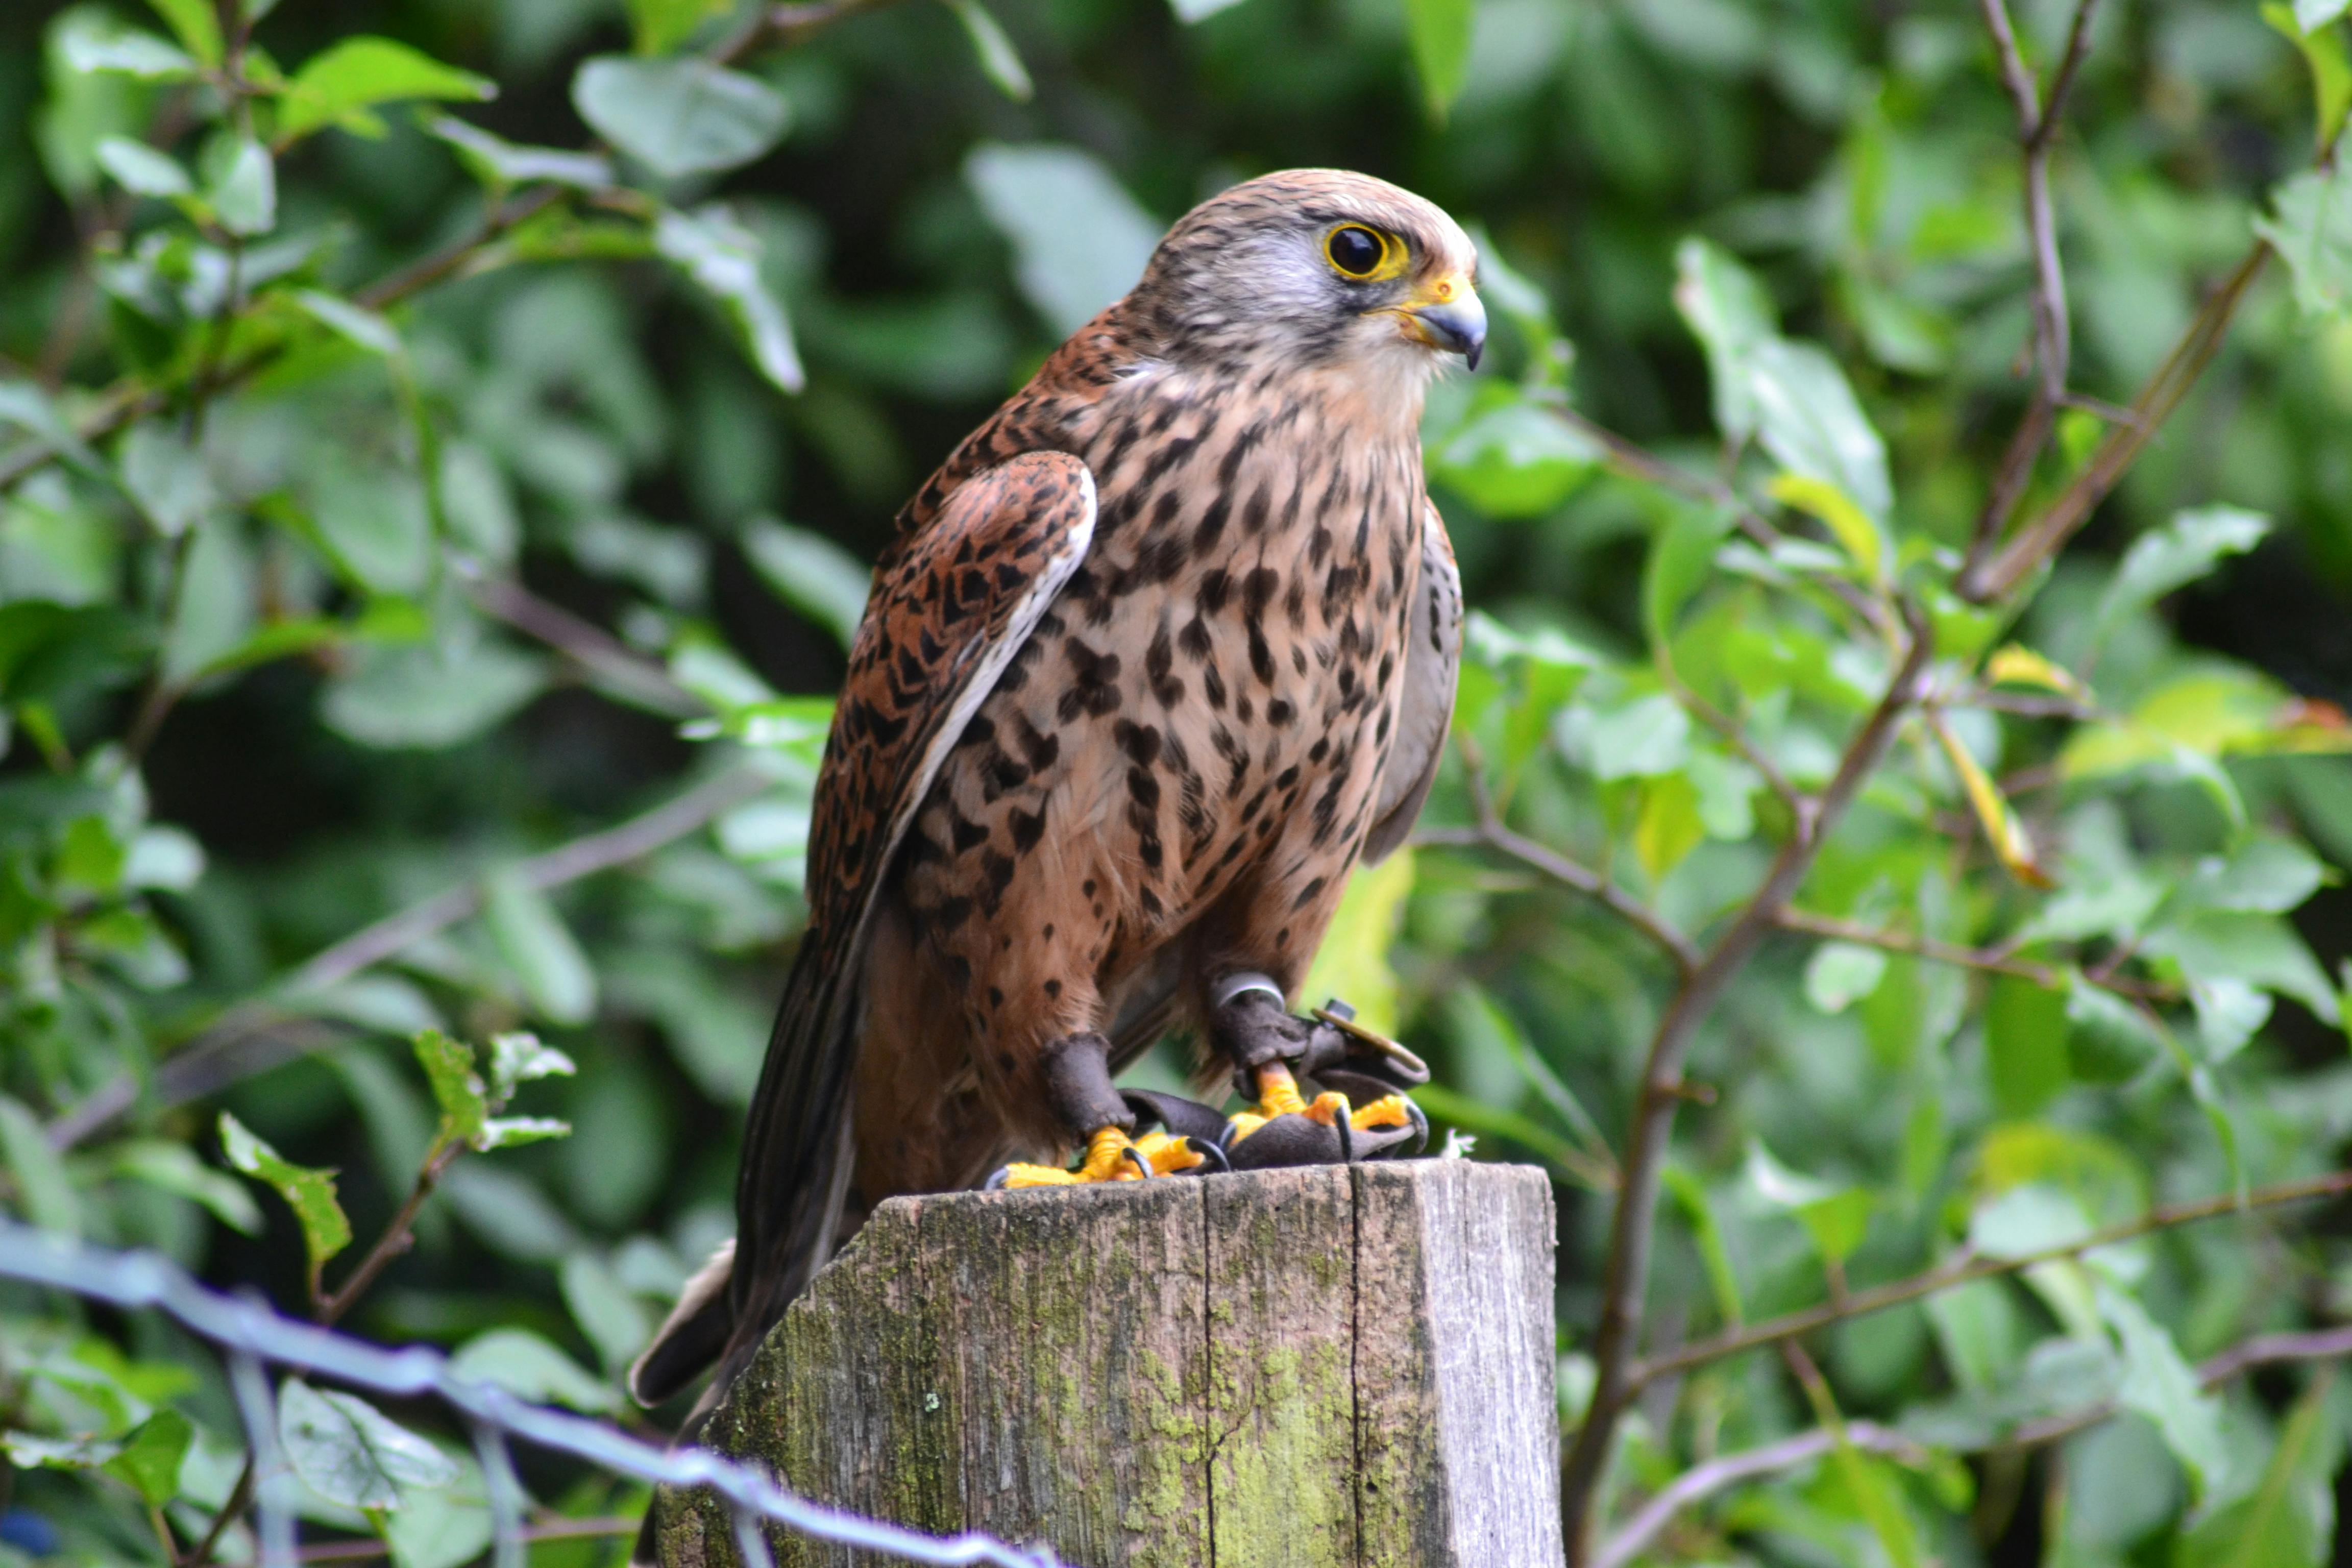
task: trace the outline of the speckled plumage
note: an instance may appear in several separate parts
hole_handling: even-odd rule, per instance
[[[1449,544],[1424,491],[1416,426],[1437,357],[1387,297],[1468,286],[1475,258],[1458,226],[1422,199],[1357,174],[1304,170],[1249,182],[1203,204],[1170,232],[1139,286],[1052,354],[1029,385],[957,447],[902,512],[857,637],[819,786],[809,857],[811,921],[785,994],[751,1123],[739,1194],[740,1246],[724,1308],[731,1362],[748,1350],[837,1239],[883,1196],[967,1185],[1011,1153],[1049,1154],[1087,1131],[1060,1124],[1044,1090],[1039,1055],[1055,1038],[1097,1030],[1131,1055],[1169,1024],[1203,1016],[1205,986],[1240,968],[1296,990],[1358,857],[1394,847],[1421,805],[1450,713],[1460,605]],[[1335,282],[1309,246],[1348,221],[1372,225],[1406,241],[1410,263],[1391,287]]]

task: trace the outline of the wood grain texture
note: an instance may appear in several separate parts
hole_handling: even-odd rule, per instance
[[[890,1201],[791,1309],[706,1429],[711,1447],[772,1465],[784,1485],[833,1505],[940,1533],[978,1529],[1017,1542],[1042,1542],[1080,1568],[1545,1568],[1561,1563],[1552,1317],[1553,1220],[1549,1183],[1531,1168],[1424,1161]],[[730,1568],[736,1561],[725,1512],[706,1494],[664,1494],[661,1543],[666,1568]],[[776,1536],[779,1563],[832,1567],[882,1560]]]

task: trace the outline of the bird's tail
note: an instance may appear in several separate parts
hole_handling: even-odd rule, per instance
[[[629,1372],[632,1396],[649,1406],[674,1398],[715,1361],[721,1364],[716,1390],[739,1373],[767,1331],[832,1251],[855,1153],[849,1126],[849,1089],[856,1006],[841,962],[813,937],[802,944],[784,990],[749,1119],[737,1194],[738,1234],[690,1279],[674,1309]]]

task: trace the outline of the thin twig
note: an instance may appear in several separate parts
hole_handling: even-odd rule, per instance
[[[1466,770],[1477,822],[1474,827],[1424,829],[1415,835],[1416,843],[1455,847],[1489,847],[1597,902],[1635,928],[1667,956],[1680,974],[1687,978],[1700,959],[1696,946],[1672,922],[1619,888],[1607,878],[1546,846],[1514,832],[1503,821],[1487,789],[1476,751],[1465,743]]]
[[[1669,691],[1685,710],[1716,732],[1762,776],[1767,785],[1800,826],[1800,832],[1813,808],[1813,802],[1791,783],[1779,766],[1748,734],[1744,727],[1685,683],[1661,654],[1658,663]]]
[[[1563,1465],[1562,1489],[1571,1564],[1587,1562],[1592,1546],[1593,1505],[1615,1426],[1636,1385],[1632,1382],[1660,1192],[1674,1116],[1683,1096],[1682,1063],[1697,1032],[1794,897],[1827,837],[1881,761],[1918,698],[1934,647],[1933,629],[1923,615],[1907,605],[1908,646],[1879,703],[1850,741],[1811,821],[1784,845],[1765,881],[1678,991],[1653,1037],[1624,1163],[1625,1182],[1612,1218],[1601,1312],[1592,1347],[1597,1376],[1587,1413]]]
[[[462,1141],[452,1138],[432,1150],[421,1166],[410,1193],[367,1255],[331,1295],[315,1300],[315,1321],[328,1327],[337,1322],[380,1276],[387,1266],[415,1245],[414,1222],[449,1167],[467,1148]]]
[[[1998,553],[1964,570],[1956,587],[1963,598],[1979,605],[2002,598],[2042,566],[2081,527],[2178,406],[2221,346],[2232,318],[2272,253],[2268,242],[2257,239],[2237,267],[2208,300],[2132,403],[2133,420],[2112,428],[2082,471],[2034,521],[2019,531]]]
[[[1593,1568],[1622,1568],[1639,1556],[1677,1514],[1737,1485],[1801,1466],[1830,1452],[1836,1446],[1833,1433],[1817,1428],[1768,1444],[1716,1458],[1683,1472],[1654,1496],[1612,1536],[1594,1560]],[[2258,1365],[2352,1356],[2352,1327],[2305,1332],[2261,1335],[2219,1353],[2200,1365],[2197,1374],[2201,1388],[2214,1389]],[[1992,1446],[1997,1450],[2037,1447],[2097,1425],[2118,1413],[2115,1404],[2104,1403],[2023,1427]],[[1901,1456],[1917,1454],[1926,1447],[1896,1430],[1866,1422],[1845,1423],[1846,1438],[1856,1448]]]
[[[2065,102],[2088,47],[2089,26],[2097,0],[2077,0],[2064,55],[2045,104],[2020,48],[2003,0],[1980,0],[2005,86],[2016,112],[2022,172],[2024,217],[2034,280],[2031,298],[2037,375],[2034,393],[1995,473],[1989,496],[1978,518],[1969,554],[1968,569],[1979,568],[2010,521],[2054,426],[2056,411],[2066,401],[2071,361],[2071,319],[2057,238],[2056,215],[2051,189],[2050,159]]]
[[[694,717],[709,711],[707,703],[673,679],[662,668],[592,623],[536,595],[510,578],[481,578],[468,584],[469,596],[487,613],[562,653],[618,698],[673,717]]]
[[[542,891],[634,861],[696,830],[768,787],[772,779],[761,766],[750,763],[722,773],[638,816],[521,861],[514,871],[525,885]],[[478,912],[483,898],[478,881],[468,880],[385,917],[317,953],[270,989],[280,997],[329,988]],[[156,1073],[156,1095],[167,1105],[189,1097],[177,1089],[224,1053],[289,1016],[280,1006],[261,1001],[234,1006],[186,1047],[173,1055]],[[46,1131],[53,1147],[73,1147],[128,1111],[137,1100],[137,1084],[127,1073],[100,1087],[49,1123]]]
[[[1966,968],[2027,980],[2049,989],[2063,990],[2071,980],[2067,969],[2015,957],[2003,949],[1970,947],[1904,931],[1866,925],[1791,908],[1782,911],[1777,922],[1784,930],[1874,948]],[[2084,977],[2102,988],[2138,1000],[2174,1000],[2179,994],[2173,987],[2119,976],[2103,966],[2087,972]]]
[[[1843,1299],[1735,1329],[1660,1353],[1629,1369],[1628,1384],[1633,1390],[1652,1379],[1813,1331],[1829,1324],[1875,1312],[1981,1279],[2016,1272],[2044,1262],[2074,1257],[2163,1230],[2227,1215],[2341,1195],[2352,1191],[2352,1170],[2254,1189],[2241,1197],[2234,1194],[2153,1208],[2141,1215],[2092,1231],[2074,1240],[2021,1255],[1998,1258],[1965,1252],[1931,1270],[1846,1295]]]

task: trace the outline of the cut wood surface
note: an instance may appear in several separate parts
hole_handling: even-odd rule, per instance
[[[1042,1543],[1078,1568],[1550,1568],[1561,1563],[1553,1315],[1553,1217],[1549,1182],[1532,1168],[1432,1160],[1003,1193],[947,1194],[887,1202],[791,1310],[709,1425],[704,1440],[723,1453],[765,1460],[793,1489],[856,1512],[942,1533],[980,1530],[1017,1543]],[[660,1538],[665,1568],[735,1564],[731,1523],[714,1499],[666,1494]],[[777,1534],[773,1545],[784,1565],[887,1562]]]

